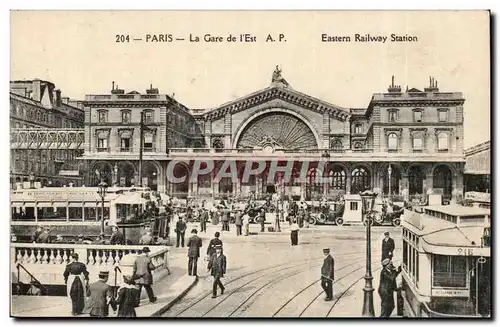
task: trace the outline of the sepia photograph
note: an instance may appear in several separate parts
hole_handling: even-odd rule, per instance
[[[491,205],[491,95],[490,11],[143,11],[11,10],[10,15],[10,317],[17,318],[119,319],[258,318],[463,319],[492,317]]]

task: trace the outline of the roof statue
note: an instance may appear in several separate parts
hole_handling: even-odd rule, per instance
[[[289,84],[282,76],[282,71],[279,66],[280,65],[276,65],[276,67],[273,73],[272,78],[272,83],[278,83],[284,85],[285,87],[289,85]]]

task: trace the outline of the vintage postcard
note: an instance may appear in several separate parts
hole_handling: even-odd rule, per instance
[[[11,11],[10,140],[10,276],[12,317],[125,318],[228,318],[435,318],[492,317],[490,238],[490,11]]]

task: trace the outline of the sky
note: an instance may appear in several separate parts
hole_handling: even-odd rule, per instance
[[[154,12],[98,11],[85,12],[71,11],[16,12],[11,12],[11,80],[32,79],[36,78],[52,81],[65,95],[82,101],[86,94],[108,94],[113,80],[126,91],[136,90],[143,93],[151,84],[163,93],[174,94],[177,100],[190,108],[211,108],[269,86],[274,66],[280,65],[284,77],[294,89],[344,108],[366,108],[373,93],[386,92],[393,74],[398,85],[421,89],[429,85],[429,76],[436,78],[441,92],[462,92],[466,100],[464,106],[464,146],[469,147],[490,139],[490,70],[489,17],[487,11],[419,12],[362,12],[337,12],[329,11],[279,12],[249,11],[245,12],[159,11]],[[355,34],[389,37],[393,34],[417,36],[418,41],[412,43],[322,42],[322,34],[333,36],[350,36],[353,41]],[[145,43],[147,35],[171,35],[184,41]],[[242,33],[257,37],[255,42],[226,42],[229,35],[239,37]],[[203,42],[205,34],[222,37],[223,42]],[[269,34],[276,40],[279,34],[284,34],[284,41],[264,42]],[[118,35],[123,35],[125,42],[116,42]],[[201,42],[188,42],[198,36]]]

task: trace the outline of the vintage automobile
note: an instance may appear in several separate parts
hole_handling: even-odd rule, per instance
[[[404,212],[405,208],[395,204],[385,203],[380,204],[379,208],[372,213],[372,225],[382,225],[388,223],[398,227],[401,223],[401,216]]]
[[[339,202],[334,202],[326,204],[327,205],[322,205],[318,208],[319,212],[314,213],[310,215],[310,219],[309,223],[313,225],[320,224],[334,224],[343,225],[343,217],[345,205],[342,201],[337,201]]]

